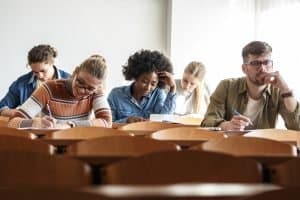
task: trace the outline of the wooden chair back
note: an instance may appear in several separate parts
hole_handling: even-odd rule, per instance
[[[250,137],[236,136],[226,138],[217,138],[209,140],[208,141],[196,146],[193,146],[192,149],[208,151],[224,153],[230,154],[238,156],[297,156],[297,147],[284,143],[272,140],[261,138]]]
[[[128,136],[129,135],[127,132],[116,129],[100,127],[76,127],[74,128],[66,129],[53,132],[49,134],[44,137],[46,139],[89,139],[93,138],[109,136],[118,135],[124,135]]]
[[[220,138],[218,137],[224,138],[227,136],[221,132],[214,131],[201,129],[202,128],[190,127],[176,127],[174,128],[170,128],[157,131],[153,132],[150,136],[150,138],[158,140],[189,140],[206,141],[213,138]]]
[[[0,188],[15,186],[42,186],[65,187],[78,187],[86,185],[91,184],[90,170],[88,166],[77,160],[43,154],[39,153],[27,152],[0,152],[0,178]]]
[[[253,160],[245,158],[235,157],[229,155],[205,152],[187,150],[185,151],[158,152],[124,160],[111,164],[104,168],[103,183],[112,184],[169,184],[189,182],[232,182],[257,183],[262,181],[261,170],[260,164]]]
[[[295,187],[291,188],[284,188],[276,190],[265,192],[248,197],[242,199],[247,200],[281,200],[285,199],[292,200],[299,200],[300,198],[300,188],[298,187]]]
[[[149,137],[153,139],[173,142],[180,145],[183,148],[187,148],[194,145],[199,144],[213,138],[223,137],[222,138],[226,137],[225,133],[215,131],[207,130],[201,128],[191,127],[176,127],[174,128],[170,128],[157,131],[153,132]]]
[[[106,137],[98,138],[87,140],[70,145],[67,149],[67,153],[71,155],[96,155],[94,156],[101,155],[134,155],[134,156],[143,154],[151,152],[161,151],[174,150],[179,150],[179,146],[175,144],[166,142],[162,142],[154,140],[147,138],[140,137],[124,136],[115,136],[111,137]]]
[[[51,145],[45,143],[38,140],[34,140],[24,137],[8,135],[0,134],[0,150],[1,152],[6,151],[11,151],[30,152],[35,152],[47,154],[52,154],[55,152],[55,148]]]
[[[279,141],[295,145],[299,147],[300,147],[300,131],[291,130],[275,129],[259,129],[255,130],[245,134],[244,136],[247,137],[254,137],[270,139]]]
[[[118,129],[131,133],[132,133],[135,135],[147,135],[153,132],[164,129],[178,127],[183,126],[185,125],[174,123],[161,122],[151,121],[146,121],[142,122],[130,123],[119,127]]]
[[[15,136],[23,137],[31,139],[35,139],[38,137],[35,134],[28,132],[24,130],[19,130],[14,128],[6,127],[1,127],[0,125],[0,135],[4,135]]]
[[[0,117],[0,127],[7,127],[8,121],[9,121],[9,117],[1,116]]]
[[[299,172],[300,166],[300,158],[298,157],[289,160],[285,162],[269,166],[270,170],[270,178],[272,183],[280,185],[286,187],[293,187],[297,186],[300,187],[300,170]]]
[[[1,189],[0,191],[0,195],[2,199],[9,200],[18,200],[16,199],[25,200],[63,200],[61,199],[70,200],[99,200],[108,199],[103,197],[100,194],[83,191],[78,189],[61,188],[39,187],[35,187],[37,186],[33,187],[17,187]]]

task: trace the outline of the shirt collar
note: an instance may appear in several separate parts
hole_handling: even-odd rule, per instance
[[[36,77],[33,72],[31,72],[31,76],[28,82],[28,84],[35,84],[36,82]],[[59,71],[56,66],[53,66],[54,68],[55,79],[61,79],[62,78],[60,73],[59,72]]]
[[[125,94],[129,97],[134,98],[131,91],[132,91],[133,86],[134,82],[129,85],[125,87]],[[146,96],[143,97],[145,98],[150,98],[153,91],[151,92]]]

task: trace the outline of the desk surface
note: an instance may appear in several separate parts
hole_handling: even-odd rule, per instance
[[[113,198],[142,198],[153,199],[161,197],[176,198],[195,198],[199,199],[216,198],[225,198],[236,199],[264,192],[273,190],[280,189],[280,187],[275,185],[267,184],[230,184],[209,183],[195,184],[182,184],[160,185],[111,185],[95,187],[87,187],[81,190],[88,192],[95,193],[106,197]]]
[[[62,129],[46,128],[18,128],[18,130],[24,130],[32,133],[38,136],[38,137],[42,137],[46,135],[50,135],[53,132],[61,130]]]

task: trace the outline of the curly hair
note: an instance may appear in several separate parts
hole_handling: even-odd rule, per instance
[[[137,80],[142,74],[156,72],[166,71],[170,73],[173,73],[173,67],[169,59],[165,55],[158,51],[145,50],[143,49],[139,51],[130,56],[128,60],[126,65],[122,66],[123,67],[122,71],[124,76],[126,80]],[[163,83],[159,81],[158,86],[163,88],[164,84]]]
[[[39,63],[44,62],[52,64],[54,63],[54,58],[58,57],[57,56],[57,52],[55,48],[49,45],[39,44],[41,45],[34,46],[28,53],[27,59],[29,65],[33,63]]]

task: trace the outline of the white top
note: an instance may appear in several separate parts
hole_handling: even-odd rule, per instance
[[[253,122],[255,122],[255,118],[256,119],[258,115],[261,110],[257,109],[260,108],[262,108],[262,104],[263,104],[262,98],[258,99],[260,100],[255,100],[249,97],[248,98],[248,102],[245,110],[243,114],[244,115],[248,117]]]
[[[196,112],[193,107],[194,101],[193,101],[195,93],[194,92],[192,93],[184,91],[181,86],[180,82],[181,80],[180,79],[176,79],[175,81],[176,85],[176,108],[174,114],[185,115],[190,114],[200,114],[200,116],[204,116],[205,113],[208,105],[209,103],[209,92],[207,87],[205,84],[204,86],[201,98],[200,99],[200,111],[201,112],[197,113]]]

